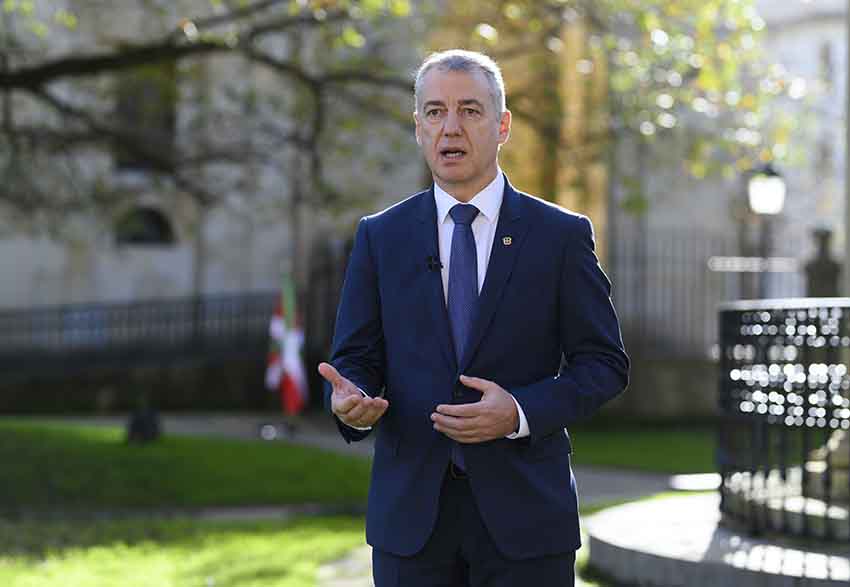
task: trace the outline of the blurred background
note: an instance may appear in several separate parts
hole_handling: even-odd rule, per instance
[[[316,365],[328,355],[343,274],[357,220],[427,186],[431,178],[414,141],[412,83],[415,68],[430,51],[456,47],[485,51],[502,65],[514,130],[499,160],[515,187],[591,216],[601,263],[614,284],[613,295],[633,365],[631,389],[575,434],[576,464],[624,471],[591,487],[610,502],[666,490],[670,473],[716,473],[719,360],[718,305],[733,300],[846,295],[840,266],[847,250],[846,140],[848,2],[842,0],[515,0],[454,2],[403,0],[2,0],[0,15],[0,512],[0,583],[56,586],[75,567],[90,585],[124,584],[305,585],[337,580],[315,570],[363,543],[361,514],[368,484],[369,447],[343,448],[323,410]],[[134,549],[134,572],[91,561],[94,545],[158,543],[157,555]],[[121,514],[187,513],[193,522],[127,521]],[[245,568],[231,565],[234,547],[255,542],[257,550]],[[198,550],[198,536],[216,536],[216,546]],[[290,555],[272,566],[261,561],[286,550]],[[154,559],[161,562],[161,575],[147,572]]]

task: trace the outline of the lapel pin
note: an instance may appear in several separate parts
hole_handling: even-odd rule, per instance
[[[512,243],[512,237],[508,236],[504,236],[506,237],[503,237],[502,241],[505,246],[510,246]]]

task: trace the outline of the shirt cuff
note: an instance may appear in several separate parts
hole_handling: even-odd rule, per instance
[[[355,430],[362,431],[368,431],[372,429],[372,427],[371,426],[367,427],[358,427],[350,425],[344,422],[342,423]],[[365,397],[370,397],[363,390],[358,387],[358,391]]]
[[[511,393],[511,397],[516,405],[519,421],[519,426],[517,431],[506,436],[507,439],[516,439],[526,437],[530,435],[530,432],[527,419],[522,408],[514,396]]]

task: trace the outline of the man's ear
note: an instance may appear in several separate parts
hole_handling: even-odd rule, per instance
[[[413,115],[415,124],[415,139],[417,144],[421,146],[421,138],[419,134],[419,121],[418,112],[414,111]]]
[[[506,143],[510,135],[510,132],[512,116],[510,110],[506,109],[503,113],[501,117],[499,131],[499,145]]]

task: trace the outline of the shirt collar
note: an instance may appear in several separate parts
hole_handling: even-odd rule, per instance
[[[471,199],[468,203],[476,206],[481,214],[491,223],[497,220],[503,197],[505,182],[501,169],[497,167],[496,178]],[[436,203],[438,224],[444,223],[452,207],[460,202],[445,191],[435,182],[434,187],[434,195]]]

